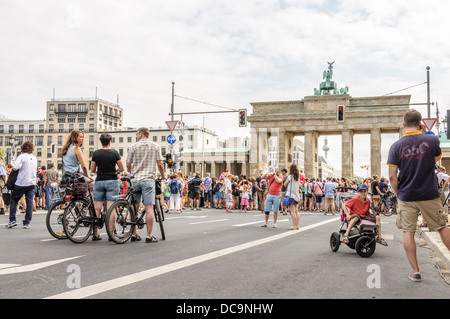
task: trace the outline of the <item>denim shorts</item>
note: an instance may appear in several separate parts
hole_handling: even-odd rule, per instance
[[[278,213],[280,204],[280,201],[281,195],[272,195],[268,193],[267,192],[265,203],[265,209],[264,207],[265,214],[269,214],[271,210],[275,213]]]
[[[133,186],[135,201],[140,202],[142,197],[142,201],[144,205],[154,205],[155,203],[155,181],[153,180],[148,180],[150,181],[145,181],[135,182],[132,184]]]
[[[93,189],[93,193],[94,201],[98,202],[102,202],[107,201],[112,202],[116,201],[116,199],[112,197],[115,196],[119,195],[120,189],[120,184],[119,180],[105,180],[103,181],[95,181]]]

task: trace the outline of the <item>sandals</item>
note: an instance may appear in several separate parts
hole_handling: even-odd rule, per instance
[[[345,236],[344,234],[342,242],[346,244],[350,243],[349,242],[349,238],[346,234]]]
[[[388,246],[388,245],[384,239],[382,238],[377,238],[376,242],[384,246]]]
[[[146,238],[145,242],[148,243],[154,243],[159,241],[153,236],[149,237],[151,238],[147,237]]]

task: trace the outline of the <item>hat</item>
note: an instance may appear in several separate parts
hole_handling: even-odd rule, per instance
[[[358,184],[357,190],[358,192],[362,190],[366,190],[369,188],[364,184],[360,184],[359,186]]]

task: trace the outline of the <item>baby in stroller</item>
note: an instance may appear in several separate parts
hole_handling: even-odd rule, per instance
[[[345,213],[346,218],[349,223],[346,231],[343,237],[343,242],[347,244],[349,243],[349,234],[352,228],[358,223],[363,223],[368,221],[374,223],[378,226],[378,236],[376,242],[382,245],[387,246],[386,241],[382,238],[381,233],[381,227],[380,216],[373,213],[370,209],[370,201],[367,197],[368,193],[368,188],[365,184],[358,185],[357,192],[358,196],[352,198],[342,205],[343,212]]]

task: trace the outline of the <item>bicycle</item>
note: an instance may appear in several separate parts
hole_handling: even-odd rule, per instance
[[[382,214],[386,216],[390,216],[397,213],[396,210],[396,204],[392,199],[392,194],[393,193],[389,192],[384,195],[380,196],[380,201],[378,207],[378,211],[382,213]]]
[[[141,229],[147,224],[144,217],[146,212],[144,208],[139,209],[139,205],[134,196],[134,190],[131,181],[128,177],[121,177],[121,181],[127,181],[130,186],[126,192],[126,193],[116,196],[117,201],[113,203],[106,213],[105,224],[106,222],[106,228],[109,238],[117,244],[122,244],[128,241],[136,230],[136,228]],[[164,218],[164,214],[159,196],[155,196],[155,202],[154,209],[155,221],[159,224],[163,241],[165,239],[165,233],[163,224]],[[156,195],[161,192],[161,180],[155,180],[155,185]]]
[[[391,198],[391,194],[390,192],[383,195],[381,195],[378,203],[375,207],[373,200],[371,200],[371,204],[370,207],[373,211],[377,213],[381,213],[385,216],[390,216],[397,213],[396,210],[396,204]],[[369,195],[373,195],[372,193]]]
[[[74,243],[82,243],[87,240],[92,233],[95,226],[97,226],[100,230],[103,226],[105,221],[105,209],[102,209],[100,217],[96,217],[93,199],[91,193],[88,189],[88,184],[84,183],[75,183],[67,186],[66,190],[70,195],[70,199],[69,199],[62,215],[62,222],[65,235]],[[106,203],[105,201],[103,208],[105,208]]]
[[[63,212],[60,211],[60,209],[65,207],[66,204],[70,198],[70,196],[65,196],[64,191],[62,192],[56,183],[52,183],[52,188],[53,186],[55,196],[51,199],[50,206],[47,213],[46,218],[46,225],[49,232],[52,236],[58,239],[66,239],[67,237],[64,232],[62,222]]]

